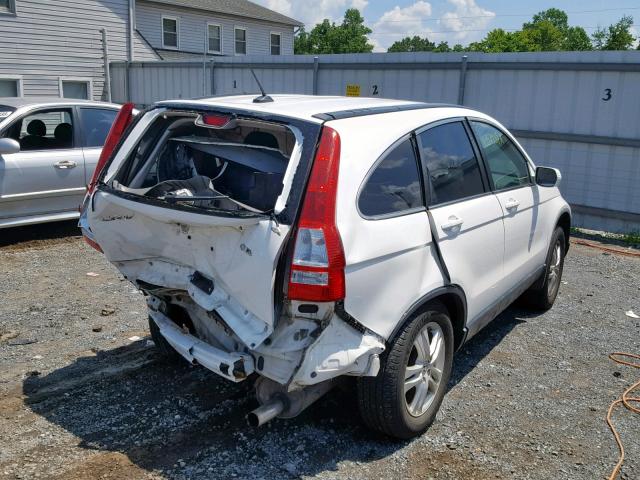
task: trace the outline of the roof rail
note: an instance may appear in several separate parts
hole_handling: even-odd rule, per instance
[[[461,107],[460,105],[440,103],[419,103],[417,102],[398,105],[394,105],[343,110],[332,112],[314,114],[313,117],[321,120],[326,121],[350,118],[362,116],[379,114],[404,111],[433,108],[454,107]]]

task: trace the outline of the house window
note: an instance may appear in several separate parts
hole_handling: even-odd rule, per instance
[[[63,98],[84,99],[91,99],[91,88],[90,81],[86,80],[61,80],[61,90]]]
[[[221,42],[221,26],[216,24],[208,24],[208,49],[210,53],[221,53],[222,49]]]
[[[281,53],[281,34],[279,33],[271,33],[270,36],[270,49],[271,55],[280,55]]]
[[[0,78],[0,97],[17,97],[21,96],[21,84],[19,78]]]
[[[163,35],[162,39],[164,48],[170,48],[177,49],[178,45],[179,27],[177,18],[162,16],[162,27]]]
[[[15,4],[15,0],[0,0],[0,14],[4,13],[15,14],[16,10]]]
[[[237,27],[235,29],[235,54],[240,55],[245,55],[247,52],[247,48],[246,29]]]

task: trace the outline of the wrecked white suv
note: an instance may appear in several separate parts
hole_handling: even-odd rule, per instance
[[[276,95],[269,97],[237,96],[161,102],[134,118],[127,104],[114,123],[84,204],[80,225],[88,242],[101,251],[147,298],[152,337],[161,351],[201,365],[234,382],[254,379],[260,407],[249,415],[250,424],[259,425],[275,417],[294,417],[342,380],[357,376],[359,404],[365,422],[372,428],[402,439],[420,434],[431,424],[444,396],[452,368],[454,351],[521,295],[535,308],[550,309],[558,292],[570,229],[570,209],[557,188],[560,177],[558,170],[534,166],[513,136],[489,116],[462,107],[378,99]]]

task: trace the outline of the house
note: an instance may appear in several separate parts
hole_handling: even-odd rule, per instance
[[[115,61],[128,61],[195,60],[206,56],[259,54],[272,55],[293,54],[293,31],[302,23],[246,0],[0,0],[0,96],[47,96],[107,100],[111,98],[108,77],[108,63]]]
[[[136,0],[136,24],[138,30],[164,60],[201,60],[205,51],[209,56],[226,55],[280,55],[293,54],[294,28],[301,27],[302,23],[246,0]]]

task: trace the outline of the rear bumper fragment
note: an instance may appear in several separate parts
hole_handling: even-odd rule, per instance
[[[190,334],[185,333],[172,321],[160,312],[154,311],[149,311],[152,318],[159,328],[160,332],[170,345],[181,355],[191,363],[195,361],[210,370],[234,382],[241,382],[255,370],[253,358],[249,355],[237,352],[228,352],[214,347]]]

